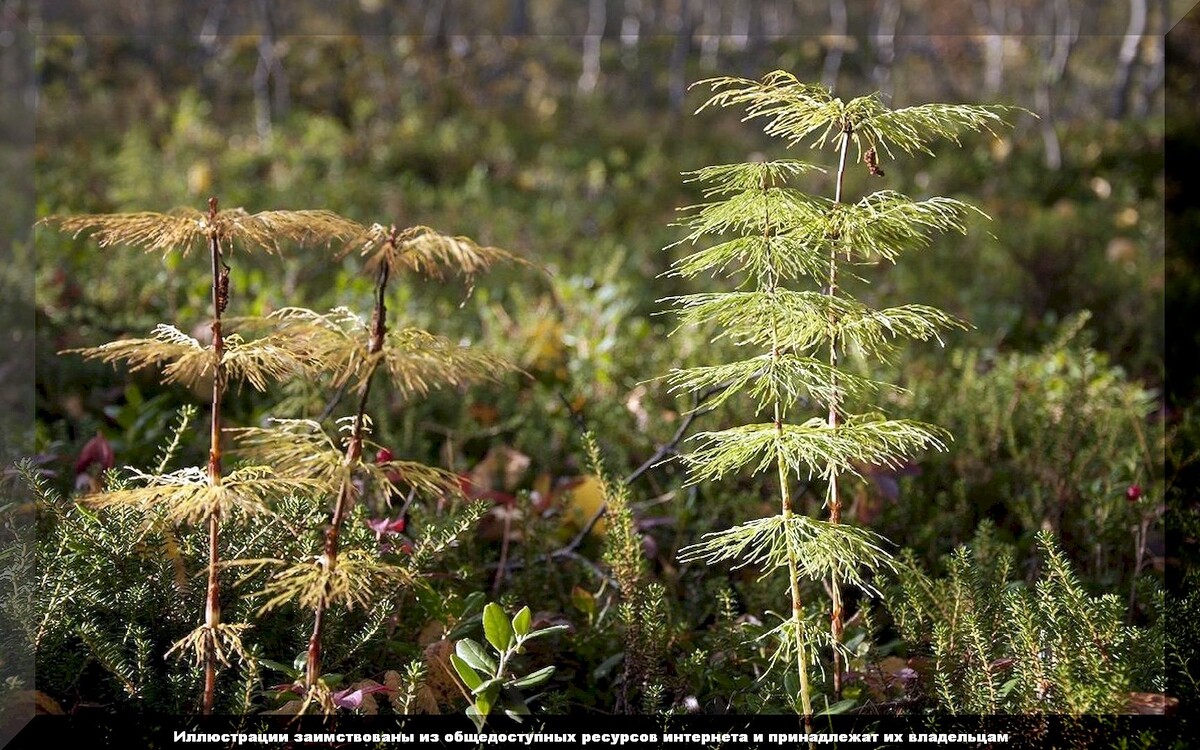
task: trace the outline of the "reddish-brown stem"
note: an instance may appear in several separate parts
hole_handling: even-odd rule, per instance
[[[842,697],[842,661],[839,649],[843,631],[843,608],[839,583],[835,573],[830,580],[831,604],[831,630],[833,649],[833,690],[835,701],[840,701]],[[830,326],[829,362],[832,374],[832,386],[827,421],[830,430],[838,427],[837,373],[836,322],[831,316]],[[843,202],[843,185],[846,168],[848,148],[852,131],[851,125],[847,122],[842,131],[838,169],[835,190],[835,203]],[[841,523],[841,501],[838,489],[838,474],[831,469],[828,492],[828,501],[831,524]],[[837,247],[836,242],[830,247],[829,283],[828,296],[832,299],[837,293],[836,259]]]
[[[227,300],[227,277],[223,277],[220,245],[217,233],[217,198],[213,197],[209,199],[209,244],[212,268],[212,294],[214,318],[211,326],[214,367],[211,414],[210,453],[208,465],[209,481],[214,486],[220,485],[222,480],[221,457],[221,411],[223,388],[223,370],[221,363],[224,348],[222,332],[221,315]],[[204,688],[201,714],[210,715],[215,701],[217,656],[213,641],[220,623],[219,569],[219,509],[214,509],[208,517],[209,549],[208,576],[205,608],[206,646],[204,652]]]
[[[346,468],[334,506],[333,514],[325,535],[321,563],[331,573],[335,570],[339,551],[341,527],[353,504],[354,490],[352,484],[352,470],[361,460],[365,428],[366,408],[374,373],[378,366],[376,355],[382,351],[387,330],[385,293],[390,271],[387,261],[380,264],[377,282],[375,304],[368,347],[368,358],[373,361],[360,389],[358,402],[351,433],[343,462]],[[305,681],[306,688],[311,689],[320,679],[324,617],[328,603],[323,597],[316,605],[314,623],[308,644]],[[395,243],[396,233],[394,229],[389,242]]]

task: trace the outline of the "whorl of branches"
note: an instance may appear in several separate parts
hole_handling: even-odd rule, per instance
[[[775,71],[758,80],[735,77],[720,77],[699,81],[693,86],[708,86],[714,93],[696,112],[712,107],[744,106],[747,119],[765,118],[764,133],[786,139],[792,145],[813,136],[812,147],[839,146],[838,137],[842,132],[850,133],[858,149],[859,161],[867,148],[876,147],[894,158],[893,148],[911,155],[917,152],[932,153],[928,147],[929,142],[945,139],[958,143],[958,136],[964,132],[985,130],[990,133],[1006,125],[1003,114],[1023,110],[1006,106],[926,104],[892,110],[883,105],[878,92],[843,102],[822,85],[802,83],[786,71]]]
[[[328,244],[361,236],[368,230],[358,223],[326,210],[270,211],[250,214],[240,207],[217,212],[215,222],[210,222],[208,214],[189,208],[177,208],[167,213],[147,212],[47,217],[38,223],[55,226],[74,235],[88,232],[100,247],[130,246],[165,255],[172,252],[185,254],[215,235],[220,240],[269,253],[280,253],[284,244]]]

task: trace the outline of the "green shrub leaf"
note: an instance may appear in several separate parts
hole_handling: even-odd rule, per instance
[[[455,654],[470,666],[490,675],[495,673],[497,666],[494,660],[489,657],[480,643],[466,637],[455,644]]]
[[[519,688],[531,688],[542,684],[549,680],[556,670],[556,666],[547,666],[513,682],[513,686]]]
[[[482,679],[468,663],[456,654],[450,654],[450,661],[456,672],[470,690],[474,691],[483,681]]]
[[[503,652],[512,647],[514,637],[513,630],[506,615],[501,607],[494,602],[486,605],[483,614],[483,623],[485,635],[489,643],[499,652]]]
[[[530,631],[532,620],[532,615],[529,607],[525,606],[515,615],[512,621],[512,626],[513,630],[517,636],[522,637],[526,636]]]

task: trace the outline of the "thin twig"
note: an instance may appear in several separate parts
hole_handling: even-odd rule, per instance
[[[679,444],[695,419],[713,411],[715,407],[700,410],[700,407],[709,400],[727,389],[730,384],[716,384],[697,395],[694,408],[688,412],[673,436],[668,442],[658,448],[655,454],[622,480],[627,485],[631,484],[667,457],[676,453]]]
[[[530,560],[515,560],[507,562],[505,566],[506,572],[522,569],[532,564],[552,561],[565,558],[582,564],[593,572],[601,581],[614,587],[618,586],[617,581],[605,571],[601,566],[574,550],[563,548],[536,557]],[[499,563],[492,563],[488,567],[501,568]]]
[[[559,390],[556,395],[566,408],[571,419],[577,429],[582,432],[586,431],[586,418],[582,409],[577,409],[567,398],[564,392]]]
[[[654,454],[630,474],[622,480],[626,486],[630,485],[652,468],[658,465],[667,458],[677,453],[678,446],[697,417],[713,412],[715,408],[699,409],[703,404],[728,388],[728,384],[718,384],[710,387],[696,396],[695,405],[687,414],[670,440],[658,448]],[[604,500],[589,520],[568,544],[558,551],[574,551],[581,545],[607,511],[608,502]],[[585,428],[580,414],[580,428]]]
[[[693,409],[689,411],[670,440],[658,448],[653,456],[622,480],[627,486],[669,456],[675,454],[688,429],[697,418],[713,411],[715,407],[700,409],[705,403],[728,388],[728,384],[716,384],[697,394]],[[607,501],[603,501],[600,506],[571,541],[559,548],[534,558],[531,562],[547,562],[565,558],[572,559],[585,564],[602,580],[616,584],[615,580],[606,574],[598,565],[579,554],[577,550],[607,511]],[[574,408],[561,390],[557,395],[567,408],[578,429],[582,432],[587,430],[586,420],[581,410]],[[500,580],[510,572],[525,566],[526,562],[518,560],[510,561],[502,558],[496,565],[496,581]]]
[[[339,386],[317,419],[318,422],[324,422],[331,417],[336,407],[343,397],[351,381],[347,379]]]

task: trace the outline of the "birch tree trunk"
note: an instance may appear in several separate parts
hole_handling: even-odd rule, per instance
[[[901,14],[900,0],[882,0],[873,38],[875,53],[875,63],[872,74],[875,87],[882,92],[890,94],[892,69],[895,59],[895,40]]]
[[[1158,91],[1162,88],[1165,78],[1165,39],[1168,28],[1170,11],[1169,0],[1159,0],[1155,5],[1155,11],[1154,16],[1155,28],[1150,37],[1151,41],[1154,46],[1153,61],[1151,68],[1143,79],[1141,93],[1135,113],[1140,118],[1146,117],[1149,113]]]
[[[984,92],[989,97],[995,96],[1003,85],[1004,65],[1004,49],[1006,24],[1004,0],[976,0],[972,6],[977,20],[986,31],[984,46],[985,65],[984,76]]]
[[[1146,0],[1130,0],[1130,20],[1118,56],[1110,114],[1115,120],[1124,117],[1128,110],[1128,100],[1137,61],[1137,55],[1146,26],[1147,14]]]
[[[701,24],[701,33],[699,41],[701,66],[707,70],[715,70],[718,65],[722,36],[721,32],[722,14],[722,4],[714,2],[709,2],[704,4],[703,18]]]
[[[623,52],[622,51],[623,62],[626,67],[631,69],[637,66],[641,26],[641,0],[625,0],[620,30],[620,40]]]
[[[670,57],[669,66],[669,100],[672,111],[679,111],[682,107],[687,88],[687,61],[691,48],[695,27],[695,21],[691,0],[679,0],[678,11],[675,21],[675,40]]]
[[[588,22],[583,40],[582,71],[577,83],[578,90],[584,94],[592,94],[597,84],[600,72],[602,42],[607,18],[607,0],[589,0]]]
[[[512,0],[510,15],[508,26],[508,34],[516,36],[528,34],[529,26],[528,0]]]
[[[258,43],[258,61],[252,82],[254,94],[256,131],[260,139],[269,138],[272,132],[274,119],[285,115],[289,106],[288,83],[286,74],[276,49],[276,37],[271,0],[257,0],[255,7],[261,28]]]
[[[1050,31],[1041,47],[1042,51],[1041,70],[1038,77],[1035,92],[1035,104],[1040,117],[1039,123],[1045,150],[1045,164],[1049,169],[1057,171],[1062,165],[1061,145],[1057,136],[1053,91],[1058,88],[1064,79],[1069,57],[1077,37],[1077,27],[1072,16],[1069,0],[1055,0],[1046,10],[1050,17],[1048,24]]]
[[[840,72],[847,32],[848,21],[846,3],[842,0],[830,0],[829,6],[831,19],[830,42],[830,47],[826,54],[823,67],[822,82],[827,88],[833,89],[837,88],[837,80]]]

